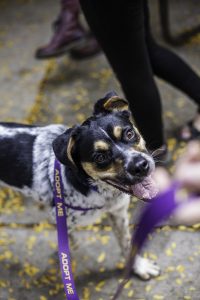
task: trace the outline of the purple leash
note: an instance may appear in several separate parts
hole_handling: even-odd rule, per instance
[[[149,233],[151,233],[156,225],[160,223],[164,219],[165,219],[171,215],[172,213],[178,206],[187,201],[192,201],[197,199],[197,195],[188,195],[187,199],[181,197],[178,193],[181,187],[178,183],[174,182],[169,189],[155,197],[150,203],[144,210],[140,217],[139,224],[132,238],[131,243],[131,250],[126,266],[123,282],[119,285],[115,294],[111,300],[116,300],[120,295],[125,284],[129,281],[130,275],[135,258],[137,253],[139,253],[147,238]]]
[[[55,158],[54,169],[54,203],[56,207],[57,234],[58,240],[58,247],[59,257],[63,283],[67,300],[79,300],[75,287],[72,270],[71,264],[69,244],[68,233],[66,212],[65,208],[81,211],[88,211],[96,209],[100,209],[103,207],[88,207],[86,208],[78,206],[74,206],[66,204],[64,200],[64,189],[62,180],[61,167],[60,162]],[[98,193],[98,187],[91,185],[90,189]]]
[[[54,173],[54,198],[56,209],[57,231],[58,241],[59,257],[62,276],[62,279],[67,300],[79,300],[79,298],[76,291],[75,286],[72,270],[70,256],[68,233],[66,218],[67,218],[65,208],[64,195],[64,191],[61,173],[61,167],[59,162],[55,158]]]

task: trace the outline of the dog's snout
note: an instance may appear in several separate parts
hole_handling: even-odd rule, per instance
[[[150,167],[149,164],[148,160],[141,156],[140,157],[136,157],[129,163],[128,168],[128,172],[133,175],[140,176],[146,176],[148,173]]]

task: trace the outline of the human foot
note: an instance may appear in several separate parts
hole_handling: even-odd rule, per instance
[[[197,114],[195,118],[187,123],[181,130],[180,135],[180,139],[184,141],[187,141],[200,138],[200,114]]]

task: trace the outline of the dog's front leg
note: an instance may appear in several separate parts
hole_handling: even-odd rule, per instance
[[[123,254],[124,258],[127,259],[130,249],[130,233],[129,228],[128,213],[128,209],[127,205],[125,206],[120,208],[109,213],[109,216],[113,231],[117,238]],[[160,269],[154,261],[144,258],[137,254],[133,268],[134,273],[138,275],[141,279],[146,280],[150,279],[151,277],[155,277],[159,275],[160,273]]]

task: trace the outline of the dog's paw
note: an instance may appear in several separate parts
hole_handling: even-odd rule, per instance
[[[160,273],[160,269],[158,265],[153,261],[142,257],[140,256],[136,256],[136,259],[133,268],[134,273],[140,277],[141,279],[145,280],[149,280],[150,278],[158,276]]]

